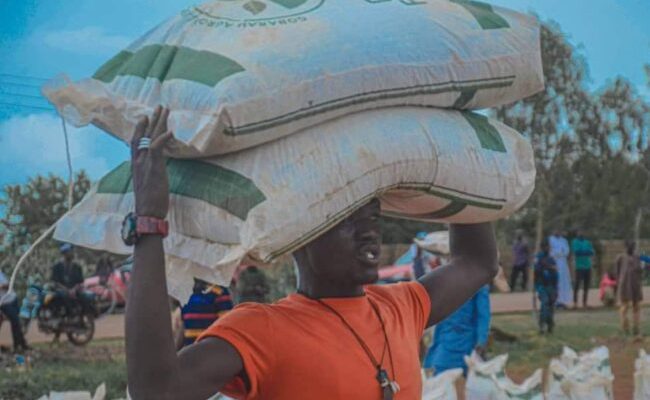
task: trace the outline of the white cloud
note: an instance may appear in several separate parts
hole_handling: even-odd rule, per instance
[[[27,115],[15,116],[0,123],[0,182],[18,182],[29,176],[52,173],[67,178],[67,167],[65,141],[60,118],[54,114],[43,113]],[[93,127],[75,128],[68,125],[68,136],[73,169],[76,172],[82,169],[86,170],[92,179],[97,179],[110,170],[114,163],[115,153],[126,153],[126,145],[120,152],[121,145],[116,141],[106,143],[106,134]]]
[[[95,26],[90,26],[79,29],[51,31],[39,34],[40,40],[45,44],[50,47],[78,54],[93,55],[109,55],[119,51],[127,46],[133,40],[125,36],[117,35],[112,35],[105,32],[103,28]]]

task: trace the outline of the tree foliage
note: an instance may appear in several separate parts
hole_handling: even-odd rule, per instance
[[[3,194],[0,198],[0,208],[4,209],[4,214],[0,221],[0,266],[5,272],[9,272],[21,256],[34,241],[63,215],[68,210],[68,184],[61,178],[51,174],[47,176],[36,176],[30,179],[26,184],[5,186]],[[58,257],[58,243],[50,239],[37,248],[26,264],[26,269],[31,272],[47,276],[47,271],[51,265]],[[78,203],[89,189],[91,183],[86,173],[82,171],[76,175],[73,185],[73,204]],[[77,254],[84,264],[92,264],[97,254],[91,251],[80,249]]]

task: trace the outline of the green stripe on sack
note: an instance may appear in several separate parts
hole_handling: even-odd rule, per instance
[[[278,4],[286,8],[292,9],[301,6],[308,1],[306,0],[271,0],[271,2]]]
[[[174,79],[188,80],[210,86],[214,86],[227,77],[245,70],[240,64],[226,57],[216,53],[205,51],[199,51],[185,47],[155,44],[143,47],[135,52],[122,51],[106,63],[93,75],[94,79],[109,83],[118,76],[128,75],[143,78],[155,78],[161,82]]]
[[[386,211],[382,211],[382,215],[390,217],[411,220],[427,221],[436,220],[447,218],[454,216],[458,214],[467,208],[468,204],[461,202],[456,202],[454,201],[449,204],[441,209],[430,213],[418,214],[407,214],[396,212]]]
[[[461,113],[463,116],[472,127],[476,133],[483,148],[486,149],[506,153],[507,151],[502,138],[498,130],[490,124],[488,118],[482,115],[467,111]]]
[[[169,160],[166,165],[169,178],[170,193],[203,201],[222,209],[244,220],[253,208],[266,200],[265,196],[255,185],[252,181],[236,172],[220,166],[194,160]],[[97,193],[112,194],[124,194],[132,191],[131,162],[125,162],[101,179],[98,185]]]
[[[490,4],[472,0],[449,0],[452,2],[460,5],[470,12],[484,30],[508,28],[510,27],[509,23],[501,16],[495,12]]]
[[[457,109],[462,109],[466,107],[468,103],[472,100],[475,95],[477,91],[476,89],[470,89],[466,90],[462,90],[459,96],[456,101],[452,107],[452,108]]]
[[[439,210],[429,214],[423,215],[423,218],[425,215],[427,219],[438,219],[447,218],[458,214],[464,210],[467,206],[467,203],[453,201],[445,207]]]

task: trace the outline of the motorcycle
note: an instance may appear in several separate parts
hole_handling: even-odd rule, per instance
[[[25,335],[32,320],[36,320],[40,331],[46,334],[54,334],[58,337],[61,333],[65,333],[71,343],[78,346],[83,346],[93,339],[95,328],[95,319],[98,315],[95,296],[94,294],[82,291],[78,293],[76,298],[68,298],[67,289],[59,284],[51,283],[41,286],[35,283],[31,283],[24,298],[19,314]]]
[[[107,276],[92,276],[84,280],[84,291],[93,292],[97,300],[97,305],[100,315],[105,315],[112,314],[117,307],[124,307],[126,304],[127,290],[131,272],[132,260],[130,257],[119,267],[114,270]]]

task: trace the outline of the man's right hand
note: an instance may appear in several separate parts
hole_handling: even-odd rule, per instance
[[[133,175],[133,183],[135,198],[135,207],[136,215],[165,219],[169,206],[169,188],[164,151],[165,146],[174,135],[168,130],[167,121],[169,114],[169,109],[158,106],[155,110],[151,120],[146,116],[140,119],[134,133],[131,146],[131,152]],[[140,142],[144,137],[151,140],[150,148],[139,149]]]

